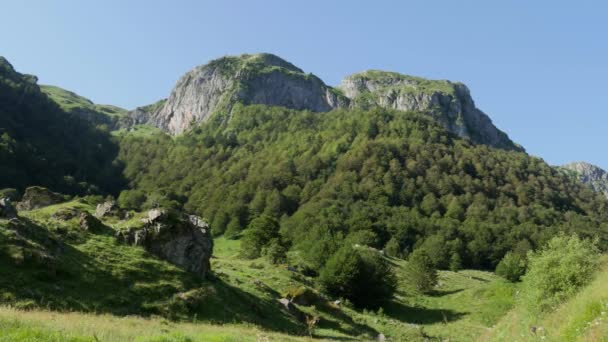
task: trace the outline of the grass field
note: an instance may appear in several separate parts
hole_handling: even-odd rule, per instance
[[[0,306],[0,341],[43,341],[42,336],[52,336],[55,341],[89,340],[110,341],[210,341],[275,340],[304,339],[311,334],[317,339],[340,340],[371,340],[382,334],[393,341],[420,341],[429,340],[472,341],[482,336],[512,308],[515,287],[489,272],[467,270],[457,272],[441,271],[435,291],[429,295],[421,295],[409,288],[403,260],[390,259],[399,277],[399,286],[395,299],[376,312],[356,309],[347,303],[333,304],[339,298],[329,298],[317,293],[317,299],[307,305],[299,305],[290,313],[277,301],[287,293],[302,288],[315,289],[315,279],[288,270],[288,265],[274,265],[263,259],[245,260],[238,257],[240,241],[221,238],[216,239],[212,264],[214,278],[207,280],[200,279],[150,255],[142,248],[118,244],[114,237],[115,230],[124,227],[128,222],[111,219],[104,221],[105,229],[99,232],[86,232],[78,228],[77,217],[66,220],[60,217],[71,210],[92,211],[94,207],[80,201],[73,201],[22,214],[25,227],[9,228],[10,222],[0,220]],[[318,325],[309,330],[302,320],[304,314],[321,318]],[[61,252],[53,252],[59,243]]]

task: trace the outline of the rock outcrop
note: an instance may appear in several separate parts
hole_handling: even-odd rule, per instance
[[[122,216],[123,214],[121,209],[120,209],[115,201],[106,201],[106,202],[98,204],[96,207],[95,216],[99,218],[101,218],[107,216]]]
[[[26,189],[21,201],[17,203],[17,209],[20,211],[25,210],[25,211],[37,209],[56,204],[66,201],[65,200],[64,196],[58,193],[53,192],[48,189],[42,187],[34,186]]]
[[[262,104],[272,106],[282,106],[294,109],[321,112],[348,105],[348,100],[333,89],[327,86],[316,76],[305,73],[300,69],[278,57],[270,54],[256,54],[224,57],[214,60],[207,64],[193,69],[180,78],[167,100],[161,105],[142,107],[130,112],[127,119],[123,120],[123,125],[136,124],[148,124],[162,129],[172,134],[182,133],[194,123],[205,122],[213,113],[222,111],[229,112],[232,106],[238,102],[246,104]]]
[[[575,162],[562,166],[562,168],[569,171],[574,173],[580,181],[589,186],[595,191],[602,194],[608,198],[608,173],[604,170],[594,165],[584,162]]]
[[[142,219],[143,227],[133,228],[117,233],[117,238],[126,243],[134,245],[143,246],[146,250],[162,259],[166,260],[185,270],[205,277],[210,270],[210,259],[213,249],[213,243],[208,224],[199,217],[191,215],[184,215],[172,214],[160,209],[149,210],[146,218]]]
[[[369,71],[352,75],[344,79],[338,89],[326,85],[316,76],[304,72],[289,62],[270,54],[256,54],[223,57],[193,69],[180,78],[168,99],[146,107],[141,107],[131,112],[119,122],[119,126],[127,128],[140,124],[152,125],[174,135],[182,133],[192,126],[206,121],[215,113],[229,114],[235,103],[281,106],[292,109],[324,112],[340,108],[367,108],[375,106],[406,111],[415,111],[429,114],[450,131],[473,142],[511,150],[524,150],[519,146],[513,143],[506,134],[495,127],[489,117],[476,107],[467,87],[463,84],[446,81],[433,81],[391,72]]]
[[[406,111],[415,111],[429,114],[448,130],[461,137],[467,138],[476,143],[507,149],[522,150],[520,146],[515,145],[506,134],[495,127],[490,118],[476,107],[468,89],[464,84],[441,80],[431,80],[399,74],[394,72],[374,71],[368,71],[352,75],[344,79],[339,87],[342,91],[351,101],[351,106],[367,108],[376,106]]]

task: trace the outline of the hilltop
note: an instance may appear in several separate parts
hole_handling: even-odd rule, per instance
[[[292,109],[325,112],[336,109],[378,107],[423,112],[434,118],[451,132],[475,142],[501,148],[521,150],[520,146],[513,143],[506,134],[495,127],[489,117],[476,108],[467,87],[460,83],[430,80],[399,74],[394,72],[368,71],[346,77],[338,88],[329,87],[317,77],[272,54],[246,54],[238,56],[226,56],[194,68],[179,79],[166,102],[147,108],[139,108],[129,114],[132,124],[149,124],[160,128],[172,134],[179,134],[198,124],[206,122],[214,112],[229,114],[236,103],[281,106]]]

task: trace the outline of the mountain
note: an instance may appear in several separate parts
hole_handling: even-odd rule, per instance
[[[377,106],[406,111],[415,111],[428,113],[447,129],[461,137],[470,138],[473,142],[506,149],[522,150],[520,146],[515,145],[506,134],[495,127],[489,117],[476,107],[468,89],[464,84],[441,80],[431,80],[390,72],[372,70],[349,76],[342,81],[340,88],[346,96],[352,100],[354,105],[366,108]]]
[[[127,113],[127,110],[111,105],[101,105],[93,103],[92,101],[75,93],[56,86],[46,85],[41,85],[40,90],[61,107],[64,111],[75,115],[80,116],[96,125],[104,124],[113,129],[116,125],[116,121]]]
[[[230,113],[235,103],[280,106],[292,109],[322,112],[343,108],[364,108],[378,107],[426,113],[434,118],[450,131],[474,142],[505,149],[523,150],[511,141],[506,134],[495,127],[487,115],[477,109],[465,85],[446,81],[434,81],[390,72],[370,71],[352,75],[344,79],[338,88],[329,87],[314,75],[305,73],[291,63],[271,54],[255,54],[223,57],[193,69],[180,78],[167,100],[150,108],[139,108],[129,113],[122,126],[127,127],[137,124],[149,124],[160,128],[174,135],[182,133],[192,126],[207,121],[214,112]]]
[[[563,169],[568,170],[572,172],[578,177],[580,181],[588,185],[595,191],[604,195],[608,198],[608,173],[604,170],[594,165],[584,162],[575,162],[562,166]]]
[[[346,107],[349,102],[332,88],[327,86],[316,76],[305,73],[300,69],[276,56],[269,54],[256,54],[233,57],[224,57],[193,69],[180,78],[167,100],[161,105],[146,109],[141,107],[130,114],[134,121],[151,124],[173,134],[182,133],[194,124],[207,121],[213,112],[228,112],[237,101],[246,104],[261,104],[322,112],[341,107]]]
[[[208,219],[215,236],[238,237],[258,218],[268,216],[279,220],[280,234],[273,236],[298,256],[293,262],[305,264],[314,272],[320,271],[333,253],[341,247],[354,243],[380,249],[394,247],[395,255],[405,255],[417,249],[427,249],[437,265],[444,269],[455,254],[466,267],[494,268],[508,250],[526,250],[535,248],[560,231],[576,231],[584,236],[608,234],[601,224],[606,218],[606,203],[581,183],[538,159],[521,152],[504,150],[473,143],[450,132],[426,114],[385,109],[344,109],[318,113],[261,105],[238,105],[233,106],[231,120],[224,120],[221,113],[214,114],[211,119],[175,139],[165,134],[121,135],[119,159],[133,188],[122,191],[118,201],[134,209],[149,207],[156,203],[178,207]],[[271,240],[266,240],[261,246],[249,248],[259,254]]]
[[[119,166],[113,163],[117,152],[117,146],[106,129],[99,129],[95,127],[79,113],[65,111],[45,94],[37,84],[37,77],[18,73],[5,58],[0,57],[0,188],[16,188],[21,190],[30,185],[42,185],[65,193],[114,192],[122,186]]]

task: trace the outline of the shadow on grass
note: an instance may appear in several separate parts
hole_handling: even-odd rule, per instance
[[[319,311],[324,313],[337,319],[337,321],[321,320],[319,327],[339,331],[348,335],[354,335],[367,334],[375,337],[379,332],[367,325],[355,322],[350,316],[345,314],[341,309],[332,307],[326,303],[316,306]],[[350,329],[346,329],[340,322],[342,322],[350,327]]]
[[[459,312],[447,309],[436,309],[416,307],[411,307],[394,301],[384,307],[384,314],[389,317],[403,322],[419,324],[449,323],[458,320],[467,315],[467,312]]]
[[[464,291],[464,289],[456,289],[452,290],[434,290],[430,293],[428,295],[432,297],[441,297],[449,295],[458,293]]]
[[[304,327],[297,319],[282,311],[279,303],[271,299],[277,296],[276,292],[268,293],[270,298],[259,297],[215,278],[206,280],[163,262],[137,247],[116,244],[110,231],[102,231],[98,236],[91,236],[91,244],[80,250],[52,232],[25,219],[21,224],[9,228],[5,238],[0,235],[0,243],[26,257],[18,258],[0,249],[0,294],[7,295],[13,304],[28,303],[28,309],[42,308],[60,311],[72,311],[113,314],[119,316],[131,315],[148,316],[157,315],[180,321],[201,321],[220,324],[227,323],[245,323],[254,324],[268,330],[303,335]]]

